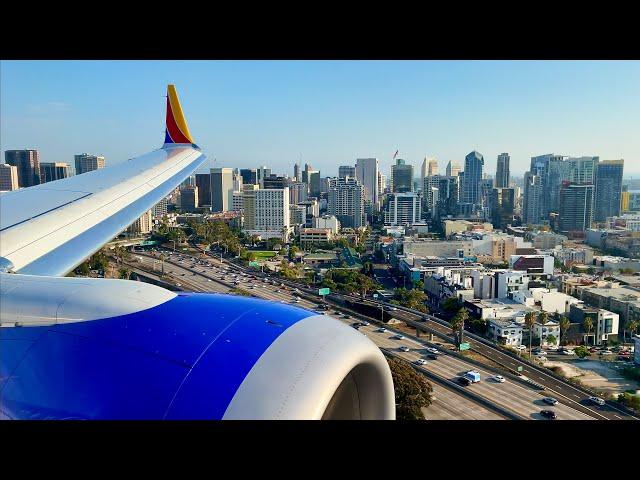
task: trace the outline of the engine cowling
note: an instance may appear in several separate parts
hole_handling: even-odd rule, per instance
[[[333,318],[290,305],[224,294],[177,294],[149,284],[120,280],[39,277],[0,273],[0,409],[4,418],[78,419],[395,419],[395,402],[391,373],[382,352],[366,337]]]

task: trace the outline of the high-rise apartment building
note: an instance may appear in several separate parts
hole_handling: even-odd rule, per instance
[[[307,200],[308,199],[307,184],[300,182],[294,182],[289,185],[290,199],[290,204],[296,205]]]
[[[344,178],[348,177],[355,178],[356,176],[356,168],[353,166],[346,166],[342,165],[344,166],[339,166],[339,172],[338,177],[340,178]]]
[[[591,227],[593,219],[593,202],[594,186],[590,184],[578,184],[565,181],[562,186],[560,194],[560,202],[559,229],[561,233],[582,232]]]
[[[571,177],[570,181],[573,183],[595,185],[595,181],[597,165],[599,161],[599,157],[584,156],[582,157],[571,157],[566,160],[571,166]]]
[[[285,177],[272,174],[263,179],[263,184],[262,188],[267,189],[282,189],[288,186],[289,182],[289,179]]]
[[[398,158],[395,165],[392,166],[391,178],[392,186],[392,193],[405,193],[413,191],[413,166],[409,164],[406,164],[405,160]]]
[[[508,153],[501,153],[497,158],[497,163],[495,183],[495,188],[509,188],[510,170],[510,157]]]
[[[40,175],[41,183],[45,183],[70,177],[71,175],[71,169],[69,164],[60,162],[50,163],[41,162],[40,165]]]
[[[207,206],[207,207],[212,205],[211,186],[211,173],[201,173],[195,175],[195,185],[198,189],[198,200],[200,206]]]
[[[594,206],[594,220],[598,222],[603,222],[608,217],[619,216],[621,212],[622,180],[623,176],[624,160],[605,160],[597,164],[596,182]]]
[[[262,188],[264,178],[265,178],[271,175],[271,169],[266,167],[267,166],[261,166],[263,167],[259,167],[256,169],[257,177],[257,182]]]
[[[84,154],[74,155],[75,165],[75,174],[78,175],[99,169],[104,168],[105,166],[105,161],[104,156],[90,155],[86,153],[82,153]]]
[[[166,197],[162,199],[152,208],[152,217],[154,218],[158,218],[162,217],[167,214],[168,210],[168,201]]]
[[[26,150],[9,150],[5,151],[5,163],[17,167],[18,183],[18,187],[23,188],[40,184],[40,161],[39,152],[36,150],[24,149]]]
[[[283,189],[259,189],[247,192],[245,207],[245,229],[249,235],[259,235],[262,239],[279,238],[286,242],[291,232],[288,186]],[[248,222],[246,221],[247,211],[247,204],[251,204],[250,207],[252,218]]]
[[[327,214],[336,216],[343,227],[358,228],[365,225],[365,206],[366,188],[358,180],[351,178],[339,179],[335,187],[332,187],[328,194]]]
[[[19,189],[18,176],[18,171],[16,166],[7,164],[0,164],[0,191],[11,191]]]
[[[421,199],[419,195],[415,193],[394,193],[389,195],[389,199],[387,203],[387,207],[385,213],[385,224],[394,226],[399,225],[411,225],[420,222],[422,218],[421,207]]]
[[[127,233],[132,234],[147,234],[151,233],[153,225],[152,216],[152,210],[148,210],[132,224],[127,228]]]
[[[250,183],[248,184],[243,184],[243,229],[248,230],[255,230],[256,223],[255,220],[255,192],[259,189],[259,185]]]
[[[308,171],[309,187],[309,192],[310,196],[314,197],[319,198],[321,191],[321,176],[320,171]]]
[[[360,185],[364,187],[365,193],[365,200],[366,200],[377,209],[379,201],[378,178],[378,158],[358,158],[356,162],[356,178]]]
[[[211,182],[212,212],[225,212],[231,210],[233,202],[233,168],[213,168],[210,170]]]
[[[378,188],[379,196],[382,196],[385,192],[387,188],[387,177],[383,173],[379,171],[378,174]]]

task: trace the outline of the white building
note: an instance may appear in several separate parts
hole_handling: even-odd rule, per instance
[[[527,290],[530,279],[526,272],[516,271],[501,271],[496,272],[497,282],[497,298],[508,298],[517,292],[523,291]]]
[[[210,171],[211,190],[212,202],[212,212],[223,212],[230,211],[233,205],[234,177],[234,172],[232,168],[212,168]]]
[[[306,207],[299,205],[291,205],[291,203],[289,207],[290,215],[290,224],[293,226],[300,225],[304,225],[306,222]]]
[[[329,228],[334,235],[338,234],[340,229],[340,223],[338,219],[333,215],[324,215],[321,217],[314,217],[312,220],[312,227],[318,229]]]
[[[291,232],[289,204],[289,191],[287,186],[283,189],[257,189],[245,196],[245,229],[249,235],[259,235],[262,239],[275,238],[279,238],[286,242]],[[246,218],[247,212],[246,208],[247,203],[252,204],[253,210],[253,218],[248,222]]]
[[[385,224],[392,225],[411,225],[420,221],[422,216],[421,213],[421,197],[414,193],[395,193],[390,195],[385,214]]]
[[[167,215],[168,211],[168,201],[166,197],[165,197],[156,204],[152,209],[152,214],[153,218],[163,217],[163,216]]]
[[[127,233],[134,234],[146,234],[151,233],[153,225],[152,218],[152,210],[148,210],[131,225],[127,229]]]
[[[336,186],[329,191],[328,198],[327,213],[336,216],[343,227],[358,228],[365,225],[366,219],[364,205],[366,188],[356,180],[349,177],[343,179],[339,179]]]
[[[521,345],[523,336],[523,325],[510,319],[506,319],[492,318],[487,321],[488,331],[489,336],[494,342],[509,346],[517,346]]]
[[[366,200],[377,206],[379,199],[379,195],[378,184],[379,180],[378,175],[378,158],[359,158],[356,162],[356,178],[364,188],[365,201]]]
[[[528,273],[552,275],[554,270],[554,257],[550,255],[511,255],[509,259],[509,268],[512,270],[525,271]]]
[[[560,330],[559,323],[552,320],[549,320],[543,324],[536,322],[533,328],[534,339],[536,338],[540,339],[540,346],[548,346],[552,345],[559,346],[560,340]],[[553,339],[553,342],[549,341]],[[554,338],[549,338],[552,336]]]
[[[0,191],[12,191],[18,189],[18,172],[16,166],[5,164],[0,164]]]

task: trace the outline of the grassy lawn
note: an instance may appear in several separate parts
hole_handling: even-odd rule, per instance
[[[256,259],[271,258],[276,256],[277,252],[273,251],[255,251],[251,250],[253,251],[248,252],[254,255]]]

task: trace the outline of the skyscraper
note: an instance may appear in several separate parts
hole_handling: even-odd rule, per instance
[[[308,197],[307,186],[305,183],[299,182],[295,182],[289,185],[290,198],[289,203],[292,205],[296,205],[302,202],[307,201]]]
[[[438,175],[438,164],[437,159],[433,158],[428,161],[427,175],[430,176]]]
[[[258,184],[257,171],[256,169],[241,169],[240,172],[241,177],[242,175],[243,183],[244,185],[251,184]]]
[[[358,228],[365,225],[365,202],[366,188],[357,180],[350,177],[345,179],[339,179],[334,187],[332,187],[328,193],[328,198],[327,213],[336,216],[343,227]]]
[[[457,177],[461,171],[461,167],[459,163],[455,161],[449,161],[446,168],[446,176],[450,177],[452,176]]]
[[[62,163],[58,162],[54,163],[49,163],[41,162],[40,165],[40,171],[41,183],[45,183],[66,178],[72,175],[71,174],[70,165],[66,163]]]
[[[0,164],[0,191],[10,191],[17,190],[19,185],[18,180],[18,174],[17,167],[13,165],[5,164]]]
[[[244,204],[245,214],[252,217],[245,225],[245,230],[252,235],[259,235],[262,239],[275,238],[280,238],[285,242],[289,237],[290,229],[289,188],[285,187],[284,189],[265,189],[245,190],[246,195]]]
[[[309,192],[312,197],[319,197],[321,193],[321,176],[320,171],[315,171],[311,170],[308,172],[309,186]]]
[[[595,185],[595,180],[597,165],[599,161],[599,157],[582,156],[584,157],[571,157],[566,160],[571,166],[571,182],[581,184],[588,184]]]
[[[385,214],[385,224],[394,225],[411,225],[420,221],[422,216],[421,211],[421,199],[419,195],[414,193],[396,193],[390,195]]]
[[[186,187],[180,190],[180,203],[182,210],[190,212],[197,210],[199,206],[199,201],[198,188],[196,185],[191,187]]]
[[[481,190],[480,184],[483,177],[483,172],[484,160],[482,155],[476,151],[471,151],[465,158],[465,165],[461,196],[461,202],[464,203],[474,205],[480,205],[482,201]]]
[[[231,210],[233,203],[233,168],[214,168],[210,169],[211,181],[212,212],[223,212]]]
[[[338,176],[339,178],[343,178],[350,177],[355,178],[356,176],[355,170],[356,170],[354,166],[339,166],[339,172]]]
[[[497,165],[495,183],[495,188],[509,188],[510,168],[510,157],[508,153],[501,153],[497,158]]]
[[[212,202],[211,189],[211,177],[210,173],[195,174],[195,183],[198,189],[198,199],[199,205],[204,206],[211,206]]]
[[[293,175],[295,183],[296,182],[301,182],[300,167],[299,163],[295,163],[294,166],[294,175]]]
[[[36,150],[25,149],[27,150],[9,150],[5,151],[5,163],[17,167],[18,182],[18,186],[23,188],[40,184],[40,163],[39,152]]]
[[[413,166],[407,163],[402,159],[398,158],[395,165],[392,166],[392,189],[393,193],[404,193],[413,191]]]
[[[515,189],[511,188],[493,188],[490,204],[491,206],[491,221],[495,228],[504,229],[511,224],[513,220],[515,201]]]
[[[623,176],[624,160],[605,160],[597,164],[596,182],[594,206],[594,220],[598,222],[605,221],[607,217],[616,216],[620,215],[621,209],[622,180]]]
[[[427,175],[428,175],[427,158],[425,155],[421,167],[421,180],[422,182]]]
[[[374,208],[377,208],[379,199],[378,180],[378,158],[358,158],[356,162],[356,178],[360,184],[364,187],[365,200],[369,201]]]
[[[542,217],[541,212],[542,207],[543,187],[541,180],[541,176],[536,175],[531,172],[525,172],[524,179],[524,187],[522,213],[523,223],[535,225],[540,223]]]
[[[99,169],[104,168],[105,164],[104,156],[90,155],[86,153],[82,153],[84,154],[74,155],[75,165],[75,174],[78,175]]]
[[[261,166],[263,167],[259,167],[256,169],[257,175],[257,183],[262,186],[264,178],[270,176],[271,174],[271,169],[266,167],[267,166]]]
[[[579,184],[566,181],[562,185],[560,196],[559,229],[561,233],[581,232],[591,227],[593,216],[593,200],[594,186],[590,184]]]

